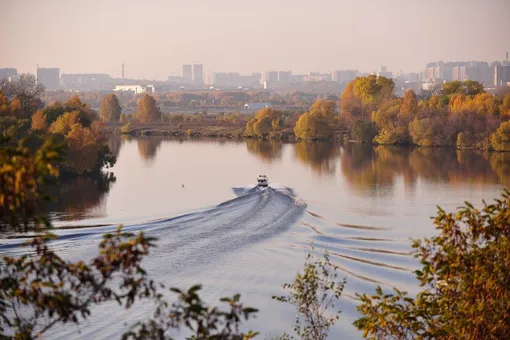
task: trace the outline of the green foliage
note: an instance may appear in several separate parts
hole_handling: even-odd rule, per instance
[[[492,134],[491,139],[491,143],[493,148],[498,151],[510,151],[510,121],[505,121],[500,125],[496,132]]]
[[[376,131],[373,125],[373,123],[365,121],[358,120],[352,128],[351,133],[351,137],[354,141],[362,143],[371,143],[376,135]]]
[[[138,107],[137,112],[135,115],[136,120],[143,123],[148,122],[161,121],[161,112],[159,107],[157,106],[156,101],[151,95],[145,94],[138,102]]]
[[[393,96],[394,86],[395,86],[393,80],[383,77],[382,76],[378,77],[374,75],[370,75],[366,77],[360,77],[356,78],[353,82],[354,86],[354,93],[357,97],[361,99],[363,103],[369,104],[373,104],[377,102],[381,102],[387,99],[389,99]]]
[[[375,75],[370,77],[361,77],[354,81],[354,91],[355,95],[361,99],[365,103],[374,103],[376,99],[379,89],[376,83],[376,79]]]
[[[510,332],[510,192],[506,191],[493,204],[487,205],[484,201],[484,207],[480,210],[467,203],[455,213],[447,213],[440,208],[434,222],[440,235],[427,239],[414,241],[415,255],[424,267],[414,273],[424,289],[413,298],[401,291],[385,294],[379,287],[374,296],[358,295],[361,302],[358,308],[362,315],[354,324],[366,338],[419,339],[437,338],[442,339],[505,339]]]
[[[40,187],[58,176],[57,164],[61,161],[63,154],[63,148],[61,144],[56,143],[54,139],[48,139],[33,153],[27,145],[29,138],[27,137],[19,142],[18,146],[12,147],[5,145],[1,145],[0,150],[0,228],[18,231],[25,231],[32,227],[36,229],[42,226],[48,226],[47,220],[41,216],[41,201],[48,198]]]
[[[46,115],[47,123],[51,124],[57,120],[61,116],[69,112],[78,112],[78,116],[80,123],[86,127],[90,127],[95,119],[96,120],[97,116],[96,112],[92,110],[90,106],[84,103],[82,103],[78,96],[74,96],[63,104],[59,102],[54,103],[47,106],[43,109],[43,113]]]
[[[473,96],[479,94],[485,93],[484,88],[482,84],[476,81],[471,80],[467,80],[462,82],[460,81],[445,82],[443,85],[442,92],[444,95],[465,94],[463,95]]]
[[[198,293],[201,288],[199,284],[185,291],[175,288],[169,289],[178,296],[178,300],[170,306],[165,301],[161,300],[152,319],[147,322],[140,322],[135,325],[132,330],[126,333],[122,337],[123,340],[131,339],[135,340],[150,339],[172,339],[166,335],[170,330],[185,327],[190,334],[189,339],[234,340],[245,340],[254,338],[258,333],[250,331],[244,333],[239,330],[242,320],[248,320],[257,313],[256,309],[249,307],[244,307],[240,300],[240,295],[235,295],[230,298],[223,298],[219,300],[228,306],[228,309],[224,311],[216,307],[206,305],[201,299]]]
[[[0,138],[7,138],[16,141],[20,139],[28,133],[30,129],[31,124],[30,120],[26,119],[21,119],[11,116],[7,116],[5,117],[0,117]]]
[[[103,100],[99,109],[99,116],[102,121],[119,121],[122,109],[121,108],[117,96],[114,94],[108,94]]]
[[[325,252],[323,259],[316,259],[309,253],[306,258],[303,273],[298,273],[293,283],[283,285],[284,290],[289,288],[290,292],[288,296],[275,296],[272,298],[278,301],[292,304],[296,307],[297,313],[294,331],[300,338],[305,339],[323,340],[327,338],[329,330],[339,318],[340,311],[334,312],[335,302],[339,300],[344,288],[345,280],[338,280],[337,268],[329,261],[329,253]],[[285,334],[283,338],[292,338]],[[334,314],[329,316],[330,309]]]

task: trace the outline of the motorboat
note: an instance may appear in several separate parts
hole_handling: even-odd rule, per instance
[[[258,184],[258,187],[267,187],[268,185],[268,179],[266,175],[259,175],[257,179]]]

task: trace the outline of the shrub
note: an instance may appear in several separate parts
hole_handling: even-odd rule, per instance
[[[414,241],[415,256],[421,260],[422,269],[415,272],[417,278],[424,289],[413,298],[395,288],[393,293],[384,293],[379,286],[374,296],[358,295],[362,303],[357,307],[363,316],[353,323],[368,338],[419,339],[505,339],[510,333],[510,192],[506,191],[491,206],[484,203],[484,207],[480,210],[467,203],[455,213],[447,213],[440,208],[434,222],[440,234],[429,239]]]

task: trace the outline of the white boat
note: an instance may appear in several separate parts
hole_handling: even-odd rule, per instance
[[[258,187],[267,187],[268,185],[268,179],[266,175],[259,175],[257,179],[258,185]]]

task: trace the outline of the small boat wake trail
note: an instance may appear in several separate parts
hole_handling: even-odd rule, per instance
[[[157,237],[157,248],[152,252],[150,262],[158,268],[158,274],[165,274],[160,271],[170,271],[174,274],[181,269],[188,268],[193,268],[198,265],[212,262],[220,256],[272,237],[286,230],[299,220],[306,208],[306,204],[295,196],[291,189],[283,187],[270,187],[263,189],[256,187],[232,188],[238,197],[220,204],[213,208],[172,218],[164,219],[124,226],[123,230],[129,232],[143,231],[146,235]],[[97,253],[97,242],[101,239],[103,234],[116,231],[116,226],[63,230],[55,229],[54,233],[59,237],[51,243],[55,249],[76,251],[80,248],[90,248],[90,257]],[[0,252],[9,253],[27,252],[26,248],[18,247],[26,240],[20,239],[2,240]],[[88,253],[89,249],[78,251],[80,257]],[[156,259],[164,257],[164,263],[152,263]]]

